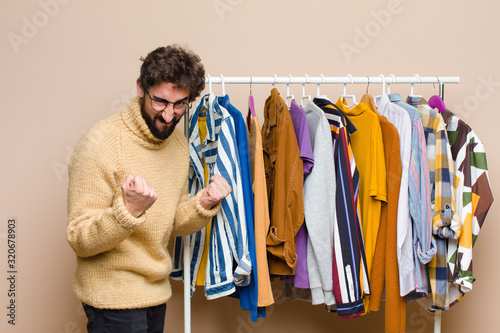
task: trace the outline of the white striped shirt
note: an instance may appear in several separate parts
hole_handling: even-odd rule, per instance
[[[399,134],[402,174],[398,206],[397,235],[397,251],[400,281],[400,295],[404,296],[413,291],[416,287],[415,274],[415,263],[413,255],[413,246],[412,225],[409,207],[409,173],[411,150],[411,119],[407,112],[401,107],[391,103],[388,95],[384,94],[378,102],[377,108],[380,114],[386,117],[396,128]]]
[[[219,174],[224,177],[232,188],[232,192],[221,201],[221,209],[212,220],[210,234],[210,238],[204,288],[207,299],[214,299],[232,294],[235,290],[235,286],[245,286],[250,283],[251,263],[249,251],[241,175],[238,159],[238,154],[233,120],[226,109],[219,105],[213,93],[204,96],[190,119],[190,130],[189,145],[191,164],[190,169],[189,190],[190,196],[195,196],[205,185],[204,158],[207,166],[209,178],[215,174]],[[190,236],[191,260],[191,293],[194,293],[197,276],[203,254],[206,228]],[[180,278],[182,274],[182,237],[177,237],[174,252],[174,266],[172,278]],[[207,110],[207,136],[201,145],[198,121],[200,112]],[[233,269],[233,262],[237,264]]]

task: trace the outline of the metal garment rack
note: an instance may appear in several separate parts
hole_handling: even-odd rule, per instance
[[[359,77],[355,77],[350,74],[342,77],[328,77],[321,75],[314,77],[307,76],[309,75],[280,77],[275,74],[271,77],[254,77],[250,76],[240,77],[225,77],[221,74],[218,76],[212,77],[206,74],[205,81],[209,86],[209,91],[212,92],[212,84],[222,84],[222,94],[225,95],[225,84],[265,84],[269,84],[273,86],[276,84],[303,84],[303,95],[305,95],[305,84],[316,84],[318,95],[321,84],[344,84],[344,91],[347,84],[383,84],[383,93],[390,90],[390,84],[412,84],[412,89],[414,84],[439,84],[439,95],[444,101],[444,85],[451,83],[459,84],[460,80],[459,76],[449,76],[445,77],[435,76],[431,76],[421,77],[417,74],[406,77],[397,77],[392,74],[388,76],[381,74],[375,77],[365,76]],[[191,310],[190,301],[191,297],[190,288],[190,257],[189,236],[184,236],[183,248],[184,290],[184,333],[191,333]],[[434,316],[434,333],[441,333],[441,310],[437,310]],[[185,133],[188,137],[189,127],[189,110],[185,120]]]

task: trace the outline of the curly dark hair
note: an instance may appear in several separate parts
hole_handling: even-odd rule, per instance
[[[180,88],[188,88],[190,93],[189,100],[193,101],[198,97],[205,86],[205,72],[204,67],[199,56],[187,49],[177,44],[173,44],[165,47],[159,47],[147,55],[146,58],[140,58],[143,62],[140,69],[140,81],[142,89],[145,91],[154,86],[163,82],[169,82],[173,83]]]

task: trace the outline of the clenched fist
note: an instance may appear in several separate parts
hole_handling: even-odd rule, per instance
[[[228,183],[225,178],[217,174],[210,178],[210,182],[207,187],[205,191],[200,199],[200,203],[204,209],[210,209],[220,201],[231,193],[232,189]]]
[[[153,188],[149,185],[143,177],[139,175],[139,176],[128,175],[121,187],[123,195],[123,199],[125,206],[130,213],[132,215],[137,218],[153,205],[157,198],[157,195]]]

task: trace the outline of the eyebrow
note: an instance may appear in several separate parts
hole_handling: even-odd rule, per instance
[[[158,97],[154,95],[153,94],[153,98],[158,101],[163,102],[171,103],[175,104],[177,103],[186,101],[189,97],[189,96],[186,97],[174,102],[171,102],[163,98]]]

